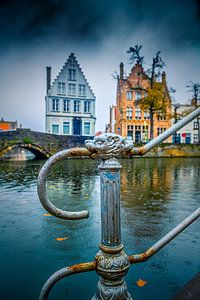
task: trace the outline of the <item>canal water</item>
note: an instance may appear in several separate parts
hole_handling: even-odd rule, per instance
[[[51,216],[46,216],[37,196],[36,185],[38,173],[44,161],[10,162],[0,162],[0,230],[1,234],[0,245],[1,271],[0,290],[0,299],[7,300],[37,300],[42,285],[51,274],[60,268],[82,262],[93,261],[100,241],[100,206],[98,162],[86,159],[69,159],[54,168],[48,178],[48,195],[57,206],[70,210],[89,210],[91,216],[87,219],[76,221],[64,221]],[[121,174],[121,196],[122,238],[127,254],[131,254],[143,252],[158,240],[200,205],[200,158],[136,158],[121,161],[123,168]],[[200,221],[196,221],[167,246],[146,262],[134,265],[130,269],[126,279],[130,293],[134,299],[141,300],[172,299],[178,290],[200,270]],[[49,300],[89,300],[95,292],[98,276],[93,272],[75,275],[64,279],[55,286],[50,295]],[[143,287],[138,287],[136,282],[141,279],[147,282]],[[57,242],[58,237],[67,239]]]

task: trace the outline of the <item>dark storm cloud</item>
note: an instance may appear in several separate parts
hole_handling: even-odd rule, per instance
[[[117,34],[119,28],[124,25],[124,34],[134,32],[139,26],[150,28],[158,33],[166,42],[183,44],[188,43],[196,45],[200,43],[200,5],[198,0],[182,1],[139,0],[121,0],[109,1],[103,0],[99,1],[93,0],[77,0],[71,1],[49,0],[38,1],[28,0],[9,1],[0,1],[0,29],[1,47],[6,47],[14,43],[18,45],[46,42],[49,40],[55,40],[55,42],[66,42],[67,38],[79,41],[83,43],[97,44],[109,35]]]

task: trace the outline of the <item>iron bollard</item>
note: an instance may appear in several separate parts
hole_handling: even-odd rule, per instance
[[[160,240],[143,253],[128,256],[123,249],[124,247],[121,241],[120,210],[120,174],[121,166],[118,160],[121,156],[125,156],[142,155],[164,140],[172,134],[195,118],[200,114],[200,108],[194,111],[169,129],[156,138],[140,148],[135,148],[123,138],[115,134],[109,133],[94,138],[94,140],[84,142],[87,148],[75,148],[59,152],[46,161],[40,171],[38,179],[38,194],[41,202],[45,209],[53,215],[60,218],[68,220],[73,220],[87,218],[89,215],[87,211],[73,212],[63,210],[54,206],[49,200],[46,193],[46,181],[48,173],[53,165],[60,161],[69,157],[88,156],[92,158],[100,158],[101,162],[99,166],[101,190],[101,240],[100,249],[95,258],[95,261],[84,263],[61,269],[53,274],[48,280],[43,287],[39,299],[42,300],[48,299],[49,292],[56,282],[65,277],[77,273],[86,272],[95,270],[100,277],[95,295],[92,298],[92,300],[131,300],[132,298],[128,291],[124,277],[129,270],[130,264],[145,261],[156,253],[193,222],[199,218],[200,214],[200,207],[195,211]]]

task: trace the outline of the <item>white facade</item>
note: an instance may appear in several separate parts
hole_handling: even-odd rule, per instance
[[[50,75],[47,75],[47,93],[45,100],[46,100],[46,133],[70,135],[95,136],[95,96],[86,79],[73,53],[71,53],[67,61],[52,84],[50,84]],[[48,81],[49,76],[49,83]]]
[[[198,143],[198,138],[199,132],[198,127],[199,129],[199,124],[200,120],[199,120],[196,118],[185,126],[176,132],[177,133],[173,135],[173,142],[176,143],[196,144]],[[175,105],[173,109],[174,111],[174,116],[173,123],[176,123],[186,115],[188,114],[196,108],[194,107],[196,106],[187,104],[185,105]]]

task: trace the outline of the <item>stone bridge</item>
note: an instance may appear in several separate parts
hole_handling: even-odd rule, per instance
[[[4,131],[0,132],[0,158],[5,154],[11,150],[16,147],[20,147],[28,150],[34,154],[36,158],[41,159],[47,158],[59,151],[65,149],[72,148],[77,146],[83,148],[85,139],[91,139],[94,137],[88,136],[75,136],[57,135],[40,132],[29,130],[31,129],[18,129],[11,131]]]

